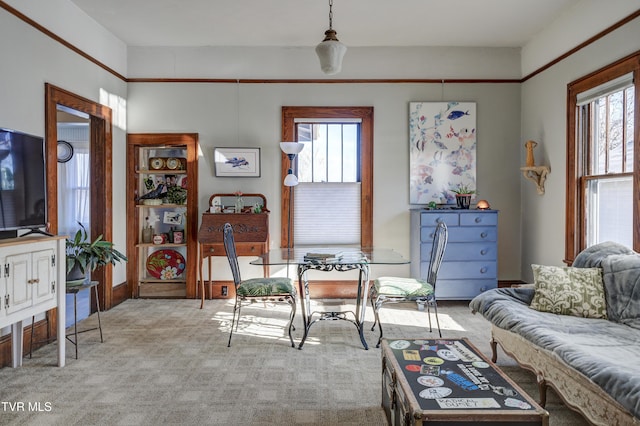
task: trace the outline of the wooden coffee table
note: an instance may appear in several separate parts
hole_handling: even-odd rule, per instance
[[[548,412],[542,408],[495,365],[465,338],[459,339],[382,339],[382,404],[390,425],[438,425],[447,426],[473,424],[486,422],[503,426],[548,425]]]

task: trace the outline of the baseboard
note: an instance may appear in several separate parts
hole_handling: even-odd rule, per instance
[[[39,321],[35,322],[33,329],[34,336],[33,337],[34,342],[33,347],[33,351],[45,345],[49,342],[54,341],[53,336],[47,336],[47,321],[44,319]],[[11,357],[11,334],[7,334],[7,335],[0,337],[0,367],[12,366]],[[32,330],[30,322],[26,319],[24,322],[23,349],[23,356],[29,353],[29,348]],[[46,315],[52,315],[55,310],[51,310]]]

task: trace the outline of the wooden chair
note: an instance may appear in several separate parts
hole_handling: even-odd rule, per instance
[[[241,279],[232,225],[229,223],[225,223],[223,233],[224,245],[233,276],[235,291],[235,302],[228,344],[230,348],[234,325],[237,331],[242,306],[243,302],[254,302],[258,300],[265,302],[269,301],[276,302],[287,302],[291,307],[291,312],[288,327],[288,332],[292,347],[295,347],[292,335],[293,323],[296,310],[296,291],[291,279],[284,277],[262,278],[254,278],[242,281]]]
[[[448,231],[445,223],[439,222],[434,232],[429,266],[425,280],[411,278],[389,277],[380,277],[375,279],[371,291],[371,302],[375,317],[374,323],[371,329],[373,331],[377,322],[380,334],[376,347],[380,346],[383,335],[382,325],[379,319],[379,311],[384,304],[391,303],[416,302],[420,308],[427,307],[427,313],[429,320],[429,330],[432,331],[432,326],[430,314],[430,308],[434,308],[439,334],[442,338],[437,311],[437,303],[435,292],[437,276],[446,247],[448,236]]]

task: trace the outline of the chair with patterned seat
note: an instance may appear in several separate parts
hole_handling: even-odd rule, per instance
[[[397,277],[380,277],[374,280],[371,290],[371,304],[374,311],[375,320],[371,330],[375,330],[375,325],[378,324],[380,335],[376,347],[379,347],[383,336],[382,326],[379,317],[379,311],[384,304],[411,302],[417,303],[421,311],[426,305],[429,322],[429,331],[432,332],[432,324],[430,310],[433,306],[440,338],[442,337],[437,310],[437,302],[435,292],[437,277],[447,243],[448,231],[445,223],[439,222],[434,232],[429,265],[426,279],[403,278]]]
[[[296,291],[291,279],[286,277],[255,278],[244,280],[241,279],[232,225],[228,222],[224,226],[223,239],[227,257],[230,265],[233,277],[235,290],[235,302],[228,344],[230,348],[234,325],[237,331],[240,318],[241,309],[243,302],[253,302],[257,301],[268,302],[285,302],[291,306],[291,311],[288,326],[288,333],[292,347],[295,347],[292,335],[293,323],[296,310]]]

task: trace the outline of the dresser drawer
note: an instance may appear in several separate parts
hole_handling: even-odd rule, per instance
[[[439,222],[443,222],[449,227],[454,227],[459,225],[459,215],[453,212],[439,211],[435,210],[430,212],[423,212],[421,215],[421,221],[420,225],[424,227],[431,227],[435,228]]]
[[[474,280],[448,280],[438,278],[436,285],[436,300],[470,300],[479,294],[483,292],[497,287],[497,280],[484,280],[480,279]]]
[[[455,261],[451,262],[445,261],[441,264],[437,279],[493,279],[497,278],[496,261]],[[428,263],[422,266],[421,271],[426,278],[428,270]]]
[[[497,214],[483,213],[478,212],[476,213],[460,213],[460,226],[479,226],[486,225],[493,226],[497,225]]]
[[[472,242],[493,241],[497,241],[497,229],[494,227],[486,227],[477,226],[473,227],[468,227],[464,228],[460,227],[448,227],[448,243],[463,242]],[[433,241],[433,237],[436,227],[424,227],[420,229],[421,237],[421,242],[430,243]]]
[[[491,241],[487,242],[464,243],[462,242],[456,243],[448,243],[443,258],[444,261],[462,261],[485,260],[495,261],[497,258],[497,244]],[[423,243],[421,249],[422,261],[429,262],[430,260],[432,244],[430,243]]]

